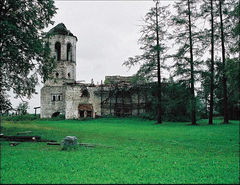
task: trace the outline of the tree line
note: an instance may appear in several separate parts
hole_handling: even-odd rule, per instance
[[[240,76],[239,69],[239,1],[235,0],[205,0],[201,1],[193,0],[183,0],[175,1],[173,6],[161,6],[160,0],[154,0],[155,6],[150,9],[143,19],[143,24],[140,31],[142,35],[138,41],[144,54],[131,57],[122,64],[129,67],[139,64],[141,65],[135,77],[144,78],[158,82],[157,95],[158,93],[157,107],[158,123],[162,124],[162,116],[166,115],[166,110],[177,108],[178,99],[184,98],[181,90],[176,88],[178,85],[185,86],[188,92],[184,94],[188,99],[188,104],[178,110],[186,108],[190,110],[191,114],[191,125],[197,125],[196,113],[199,112],[199,104],[201,104],[206,113],[201,116],[209,118],[209,124],[213,124],[214,109],[224,116],[224,123],[228,123],[230,118],[239,119],[239,83]],[[169,82],[175,85],[173,91],[179,91],[178,98],[173,101],[170,98],[166,109],[162,111],[163,100],[162,102],[163,90],[161,86],[162,82],[161,74],[164,68],[172,72]],[[171,59],[174,61],[171,66],[164,64]],[[196,83],[200,83],[201,89],[196,89]],[[175,51],[170,50],[174,47]]]

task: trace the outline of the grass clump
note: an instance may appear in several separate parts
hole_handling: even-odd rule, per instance
[[[81,143],[96,143],[95,147],[89,147],[79,146],[75,149],[63,151],[61,146],[52,146],[45,143],[36,143],[24,142],[14,147],[9,147],[9,142],[1,141],[1,183],[6,184],[40,184],[106,184],[110,183],[127,184],[144,184],[148,183],[155,184],[239,184],[239,123],[231,120],[231,124],[220,124],[223,120],[214,120],[214,125],[209,126],[207,120],[203,120],[199,121],[199,127],[188,126],[186,122],[177,123],[165,122],[161,125],[157,124],[153,121],[145,120],[134,117],[129,118],[104,118],[88,120],[84,121],[74,120],[55,121],[51,120],[34,120],[26,124],[9,121],[4,121],[2,125],[2,130],[5,135],[13,135],[20,131],[31,130],[37,135],[41,135],[43,139],[48,139],[60,141],[67,136],[76,136]]]

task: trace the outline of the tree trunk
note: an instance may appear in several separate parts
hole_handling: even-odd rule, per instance
[[[224,43],[225,45],[223,28],[222,9],[222,0],[220,0],[219,6],[220,11],[220,15],[221,33],[222,51],[222,55],[223,69],[223,86],[224,102],[224,123],[227,124],[228,122],[228,110],[227,93],[227,88],[226,81],[227,81],[226,77],[225,60],[225,48]]]
[[[210,106],[209,119],[209,123],[207,124],[212,125],[213,123],[213,99],[214,83],[214,27],[213,10],[213,0],[211,0],[211,74],[210,79],[211,77],[210,92]]]
[[[191,108],[192,110],[192,125],[196,125],[196,106],[194,91],[194,75],[193,58],[193,50],[192,37],[191,22],[191,18],[190,11],[191,13],[190,6],[190,0],[188,0],[188,13],[189,27],[189,31],[190,47],[190,57],[191,73],[191,81],[190,79],[191,87],[191,92],[192,106],[191,104],[192,108]]]
[[[157,0],[156,5],[156,28],[157,44],[157,62],[158,78],[158,92],[157,90],[158,94],[158,122],[156,123],[161,124],[162,122],[162,112],[161,108],[162,110],[161,101],[161,74],[160,69],[161,71],[160,60],[160,49],[159,38],[159,34],[158,29],[159,31],[158,18],[158,3],[159,3]]]

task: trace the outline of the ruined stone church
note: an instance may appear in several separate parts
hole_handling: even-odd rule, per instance
[[[93,118],[110,114],[113,115],[120,116],[137,115],[144,112],[147,107],[148,97],[146,93],[142,93],[143,91],[136,90],[131,82],[132,77],[112,76],[105,76],[105,84],[96,85],[92,83],[89,84],[76,81],[76,67],[77,63],[76,58],[76,49],[77,37],[70,32],[62,22],[49,31],[50,38],[49,39],[51,54],[56,60],[56,68],[53,72],[51,79],[47,80],[41,90],[41,118],[48,118],[55,117],[61,114],[64,115],[66,119],[77,119],[85,117],[91,117]],[[145,88],[141,87],[139,88],[143,89]]]

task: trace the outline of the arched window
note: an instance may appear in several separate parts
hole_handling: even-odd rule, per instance
[[[68,75],[69,80],[71,76],[69,72]]]
[[[72,59],[72,48],[70,43],[68,43],[67,46],[67,61],[71,61]]]
[[[59,73],[56,73],[56,78],[59,78]]]
[[[61,46],[60,42],[56,42],[55,45],[55,52],[57,61],[60,61],[61,59]]]

